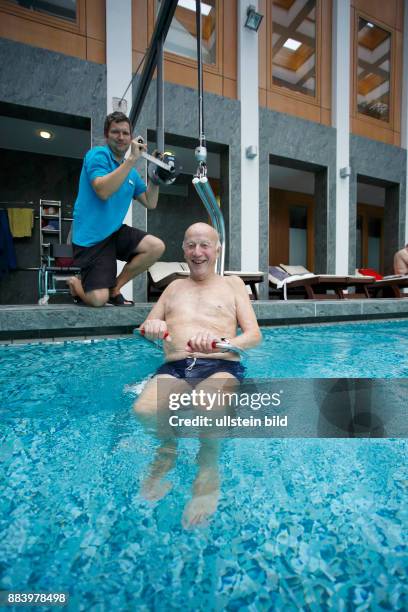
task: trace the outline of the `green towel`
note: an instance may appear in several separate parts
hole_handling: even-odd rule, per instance
[[[32,233],[34,219],[33,214],[33,209],[29,208],[8,208],[8,214],[10,229],[13,238],[31,237]]]

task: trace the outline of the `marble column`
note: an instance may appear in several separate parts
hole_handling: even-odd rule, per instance
[[[132,96],[131,85],[124,96],[126,90],[132,78],[132,13],[131,0],[121,0],[119,11],[117,0],[106,0],[106,60],[107,82],[107,114],[117,110],[128,114],[131,108]],[[122,289],[123,295],[128,299],[133,299],[133,283],[129,282]],[[123,222],[132,226],[132,207],[131,206]],[[125,264],[117,262],[118,274]]]
[[[333,101],[332,124],[336,129],[336,233],[335,258],[335,273],[340,274],[347,274],[349,270],[349,225],[355,223],[355,219],[349,217],[349,181],[350,173],[349,148],[350,128],[349,124],[350,108],[350,0],[333,0],[332,56],[332,87]]]

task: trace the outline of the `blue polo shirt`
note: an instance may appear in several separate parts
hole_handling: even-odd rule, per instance
[[[73,221],[73,235],[72,240],[74,244],[87,247],[92,246],[101,241],[119,229],[122,224],[132,199],[146,191],[147,187],[136,170],[132,168],[120,188],[106,200],[99,198],[91,184],[95,178],[104,176],[115,170],[119,165],[108,146],[98,146],[88,151],[84,159],[80,178],[78,195],[74,206]]]

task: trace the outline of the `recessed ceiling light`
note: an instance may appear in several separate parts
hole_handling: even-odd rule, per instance
[[[302,43],[294,39],[290,38],[288,38],[284,44],[283,46],[291,50],[295,51],[300,47]]]
[[[54,134],[48,130],[42,129],[38,129],[37,131],[37,135],[44,139],[49,140],[53,138],[54,136]]]
[[[194,12],[196,11],[196,4],[195,0],[179,0],[178,2],[178,6],[185,8]],[[201,2],[201,11],[202,15],[207,16],[210,12],[212,8],[213,7],[203,2]]]
[[[366,23],[367,27],[372,28],[376,27],[373,25],[375,24],[370,23],[372,22],[368,22]]]

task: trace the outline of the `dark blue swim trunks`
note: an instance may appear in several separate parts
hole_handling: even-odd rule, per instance
[[[235,361],[222,359],[196,358],[187,358],[185,359],[168,362],[159,367],[155,374],[168,374],[180,379],[205,379],[214,374],[220,372],[226,372],[231,374],[237,378],[241,383],[245,373],[245,367],[239,361]]]

